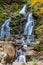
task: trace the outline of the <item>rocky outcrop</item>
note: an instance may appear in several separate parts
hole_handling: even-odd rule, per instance
[[[3,43],[1,41],[0,44],[2,44],[4,45],[1,45],[0,49],[1,47],[0,52],[0,62],[3,64],[7,63],[11,63],[12,62],[15,55],[15,52],[13,44],[9,44],[7,41],[7,43],[3,41]]]

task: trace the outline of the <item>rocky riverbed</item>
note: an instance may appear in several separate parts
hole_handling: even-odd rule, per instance
[[[19,56],[19,53],[23,53],[24,56],[25,54],[26,60],[26,65],[31,64],[29,65],[31,65],[32,62],[34,65],[34,61],[35,63],[39,63],[37,64],[40,65],[41,62],[41,65],[43,65],[43,51],[39,51],[34,47],[41,44],[40,43],[39,41],[35,42],[28,43],[30,44],[28,45],[22,45],[21,38],[25,37],[23,36],[19,36],[15,35],[17,36],[12,37],[14,36],[10,37],[8,37],[4,38],[4,41],[0,41],[0,65],[5,65],[3,64],[7,65],[5,64],[9,65],[10,64],[15,65],[13,64],[17,65],[17,62],[16,61]],[[22,63],[20,63],[20,65],[24,64]],[[18,51],[18,52],[17,53],[17,51]],[[18,63],[19,65],[19,62]],[[27,64],[27,63],[28,63],[29,64]]]

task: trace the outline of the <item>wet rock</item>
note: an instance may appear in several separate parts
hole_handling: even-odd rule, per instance
[[[6,38],[5,36],[5,41],[10,41],[11,40],[11,36],[7,36]]]
[[[3,46],[4,41],[0,41],[0,46],[2,44]]]
[[[24,63],[20,62],[13,62],[12,65],[22,65]]]
[[[36,56],[37,55],[36,51],[32,50],[27,51],[27,54],[26,55],[32,56]]]
[[[27,63],[17,62],[13,62],[12,65],[24,65],[22,64],[28,65],[32,65],[33,63],[34,62],[30,61]],[[43,65],[43,62],[39,61],[34,63],[38,65]]]
[[[30,45],[33,46],[41,44],[40,43],[40,41],[35,41],[37,42],[31,42]]]
[[[25,46],[24,44],[23,49],[26,51],[28,49],[26,44]]]
[[[2,65],[1,62],[0,65]]]
[[[40,65],[43,65],[43,62],[40,61],[36,64]]]
[[[39,60],[43,60],[43,56],[41,56],[40,55]]]
[[[41,51],[40,54],[41,55],[43,56],[43,51]]]
[[[40,52],[39,53],[39,60],[43,60],[43,51],[42,51]]]
[[[27,51],[34,49],[34,47],[29,46],[29,48],[26,44],[26,47],[24,44],[23,48],[26,52]]]
[[[15,39],[15,40],[17,44],[21,44],[21,41],[19,39]]]
[[[30,47],[32,46],[28,47],[28,50],[30,50],[34,49],[34,47]]]
[[[3,51],[3,48],[0,48],[0,51]]]
[[[42,63],[41,61],[35,62],[35,64],[31,61],[26,64],[28,65],[33,65],[31,64],[38,65],[43,65],[43,61]]]

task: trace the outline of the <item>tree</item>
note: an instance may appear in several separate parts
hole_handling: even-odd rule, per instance
[[[40,3],[43,7],[43,0],[31,0],[30,6],[28,7],[34,7],[34,5],[37,5],[35,4]],[[38,12],[34,12],[38,14],[43,14],[43,8],[42,6]]]

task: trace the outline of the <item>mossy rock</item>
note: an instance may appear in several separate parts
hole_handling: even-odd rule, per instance
[[[34,49],[38,51],[43,51],[43,44],[39,44],[41,45],[36,45],[35,44]]]

